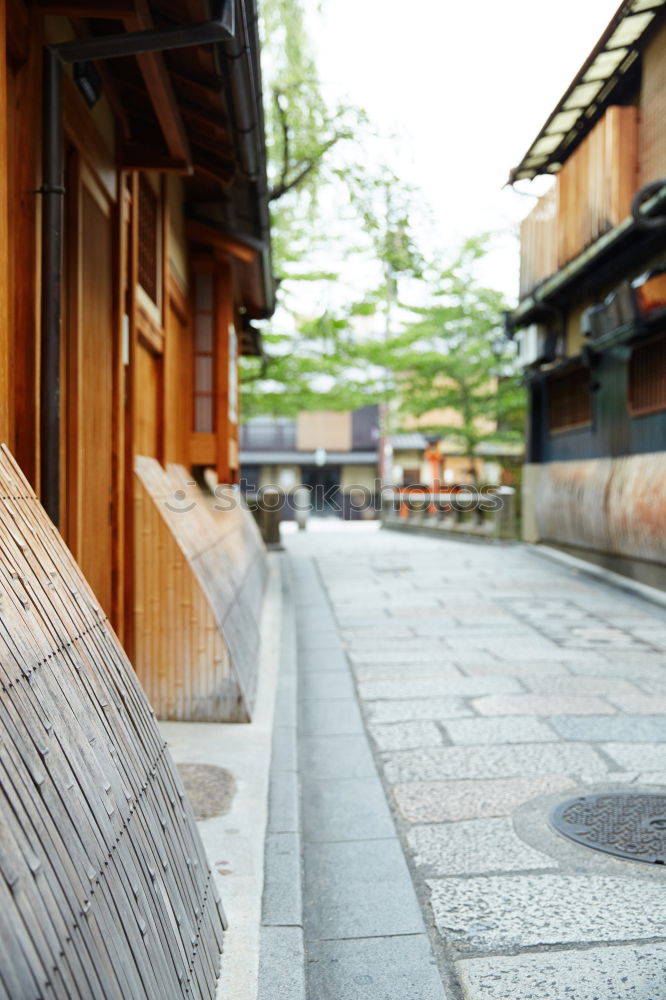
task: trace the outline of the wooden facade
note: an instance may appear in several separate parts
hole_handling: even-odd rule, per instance
[[[174,653],[158,635],[170,607],[158,580],[151,595],[144,590],[155,554],[146,543],[156,523],[150,505],[136,502],[135,467],[140,458],[183,466],[192,480],[204,483],[204,470],[213,469],[218,483],[233,485],[239,476],[238,354],[257,347],[250,320],[265,318],[273,309],[256,11],[253,0],[228,0],[224,8],[225,35],[211,21],[210,5],[203,0],[185,3],[114,0],[100,5],[24,0],[2,0],[0,22],[8,56],[0,62],[0,114],[7,127],[0,135],[0,432],[38,496],[47,494],[46,463],[58,470],[57,525],[139,672],[147,677],[146,650],[160,648],[159,677],[178,671]],[[53,196],[62,200],[62,249],[57,290],[60,301],[58,378],[42,364],[50,334],[43,321],[45,243],[50,243],[45,204]],[[46,129],[54,124],[51,104],[43,97],[44,50],[62,54],[62,99],[56,126],[62,129],[62,186],[43,186]],[[125,55],[122,46],[137,31],[163,32],[157,50]],[[113,57],[75,61],[76,45],[119,40]],[[190,27],[210,23],[217,33],[181,48],[174,40]],[[197,616],[185,624],[185,641],[196,647],[209,625]],[[144,602],[151,602],[153,637],[134,634]],[[54,425],[44,424],[53,383],[59,400]],[[255,630],[262,594],[253,584],[249,615]],[[241,718],[221,700],[215,718]],[[228,592],[235,595],[244,582],[233,579]],[[220,573],[236,571],[231,562]]]
[[[666,586],[666,556],[661,541],[666,535],[666,514],[662,503],[666,480],[666,259],[663,240],[666,197],[666,71],[666,10],[662,3],[645,0],[638,15],[633,4],[623,4],[519,167],[512,172],[513,179],[554,172],[555,184],[522,225],[520,303],[507,320],[511,332],[530,326],[534,353],[523,351],[529,395],[527,465],[523,479],[526,535],[532,541],[544,540],[579,550],[620,570]],[[618,52],[617,37],[634,39]]]

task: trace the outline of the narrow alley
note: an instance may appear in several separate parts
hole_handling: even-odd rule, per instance
[[[317,530],[286,535],[283,562],[288,605],[295,606],[298,667],[298,754],[296,748],[294,650],[283,649],[283,675],[277,708],[263,915],[262,999],[361,1000],[550,1000],[571,996],[579,1000],[657,1000],[663,996],[666,948],[665,869],[605,854],[560,835],[549,823],[553,808],[571,798],[620,790],[656,794],[666,781],[665,727],[666,701],[666,610],[643,599],[520,546],[441,542],[355,525],[322,523]],[[304,954],[304,982],[296,971],[299,954]]]

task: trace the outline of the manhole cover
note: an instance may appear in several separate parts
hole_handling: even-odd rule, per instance
[[[564,802],[555,809],[551,816],[551,823],[558,832],[584,846],[626,859],[656,864],[666,865],[666,795],[632,794],[600,794],[586,796]]]
[[[196,820],[203,820],[229,812],[236,789],[234,777],[228,770],[214,765],[187,763],[177,764],[177,766]]]

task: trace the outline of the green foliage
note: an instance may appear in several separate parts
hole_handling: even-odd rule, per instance
[[[512,346],[503,338],[499,320],[507,305],[501,292],[479,284],[475,276],[476,266],[486,251],[488,237],[467,240],[453,264],[439,271],[428,306],[410,309],[415,319],[385,345],[385,362],[395,374],[400,413],[421,418],[437,411],[455,412],[457,419],[446,422],[446,416],[433,417],[433,422],[422,429],[456,443],[471,460],[483,442],[513,444],[522,441],[525,409],[524,391]]]

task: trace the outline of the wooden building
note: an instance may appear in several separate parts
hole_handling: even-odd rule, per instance
[[[520,302],[507,318],[509,333],[519,341],[529,392],[529,419],[523,507],[526,538],[550,542],[646,581],[664,584],[666,563],[666,67],[666,6],[663,0],[629,0],[622,5],[512,176],[511,181],[552,174],[555,182],[522,223]]]
[[[183,614],[168,643],[156,641],[195,545],[178,537],[192,531],[187,512],[160,522],[179,555],[165,564],[157,557],[168,541],[155,533],[155,512],[169,500],[159,495],[147,499],[147,478],[134,473],[141,459],[182,470],[168,481],[195,496],[196,519],[210,502],[205,481],[233,486],[239,475],[238,355],[260,350],[252,320],[269,316],[275,305],[270,253],[257,14],[255,0],[160,0],[110,0],[94,4],[77,0],[0,0],[0,19],[7,57],[0,65],[0,252],[0,434],[62,534],[152,696],[158,713],[173,718],[220,718],[233,701],[232,718],[249,718],[252,709],[239,691],[232,698],[228,681],[243,671],[224,632],[225,600],[240,602],[245,616],[256,619],[261,598],[260,572],[246,594],[242,577],[216,587],[226,598],[201,597],[207,612]],[[222,510],[206,521],[204,544],[225,553],[224,538],[234,537],[234,556],[217,562],[222,577],[262,560],[253,528],[230,532]],[[207,681],[184,694],[177,681],[186,655],[192,675],[207,669]],[[221,633],[217,672],[209,669],[210,648],[201,636],[213,626]],[[161,697],[170,685],[178,696]]]

